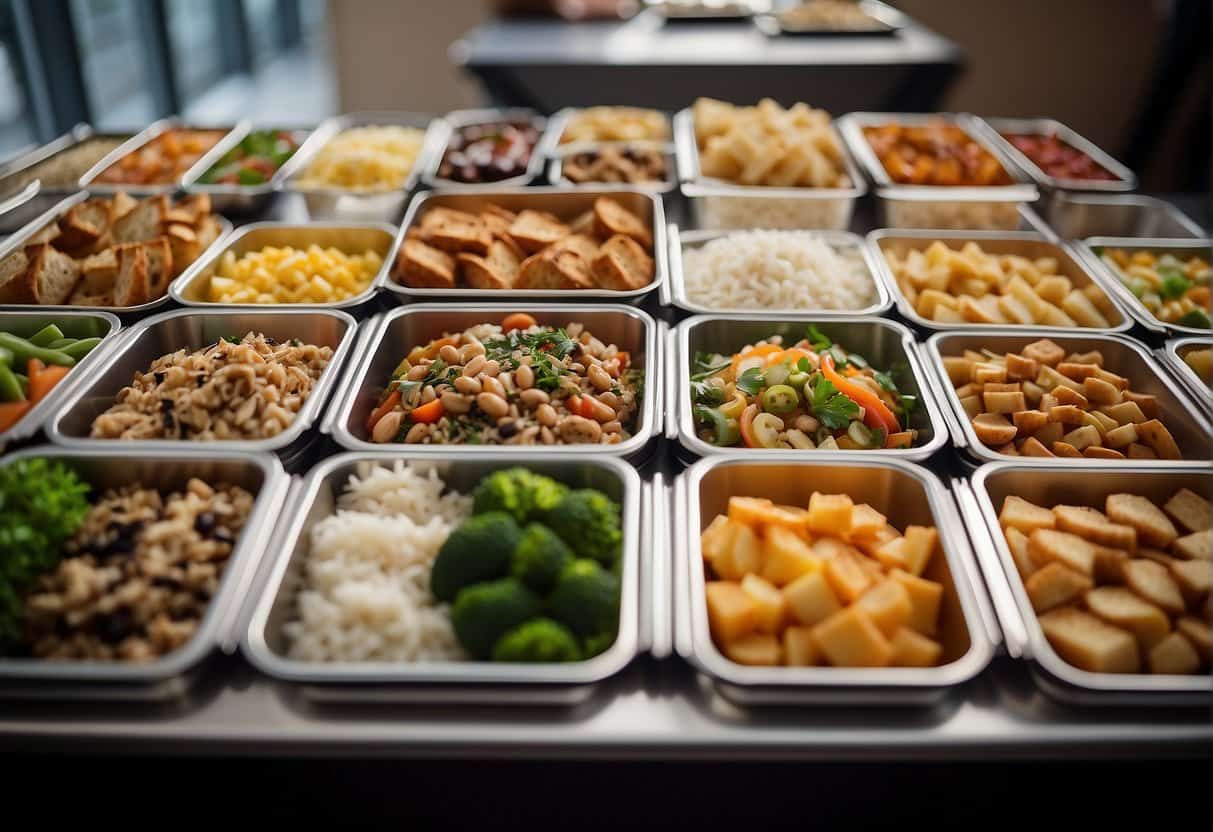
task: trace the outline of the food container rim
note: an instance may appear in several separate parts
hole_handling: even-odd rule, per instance
[[[542,173],[551,143],[549,132],[550,121],[536,110],[526,107],[465,109],[453,111],[435,120],[435,140],[425,168],[421,175],[421,181],[431,188],[448,190],[477,189],[490,186],[501,188],[528,185]],[[529,121],[539,131],[539,136],[532,148],[527,167],[522,174],[489,183],[464,183],[440,177],[438,173],[449,142],[455,131],[460,128],[481,123],[519,121]]]
[[[691,300],[687,292],[685,272],[683,266],[683,246],[696,246],[730,235],[764,229],[748,229],[680,230],[675,223],[669,223],[666,235],[668,246],[668,280],[672,305],[692,313],[712,315],[751,314],[759,310],[736,308],[714,308]],[[808,233],[833,246],[854,246],[860,255],[865,269],[876,290],[876,300],[868,306],[852,310],[817,310],[772,308],[761,310],[767,316],[810,314],[824,318],[873,315],[878,316],[890,309],[893,304],[892,296],[873,260],[871,250],[860,235],[844,230],[788,230],[792,233]]]
[[[1023,339],[1025,344],[1037,339],[1050,337],[1070,341],[1095,341],[1112,342],[1138,355],[1143,362],[1146,371],[1154,375],[1174,397],[1180,411],[1191,411],[1192,418],[1207,435],[1213,436],[1213,427],[1200,409],[1195,407],[1186,391],[1178,387],[1170,376],[1157,370],[1154,356],[1136,340],[1120,333],[1094,331],[1088,332],[1069,330],[1060,335],[1055,328],[1025,327],[1004,327],[989,325],[980,330],[980,335],[990,338],[1010,338]],[[968,418],[964,416],[954,386],[948,381],[943,366],[943,344],[957,338],[971,338],[979,333],[969,330],[954,330],[934,333],[923,342],[922,348],[934,381],[942,390],[941,405],[947,408],[953,420],[951,426],[961,434],[955,437],[957,446],[986,463],[1003,463],[1008,457],[988,447],[978,439]],[[1084,458],[1082,466],[1108,470],[1128,466],[1135,469],[1152,464],[1180,470],[1208,466],[1208,460],[1194,459],[1160,462],[1151,459],[1138,462]],[[1056,466],[1056,459],[1045,457],[1020,457],[1017,464],[1034,468]]]
[[[971,486],[981,516],[968,525],[973,526],[982,520],[985,528],[971,528],[970,533],[975,536],[984,534],[993,547],[1002,570],[1002,574],[987,574],[987,581],[1000,582],[1011,592],[1023,632],[1027,638],[1023,657],[1037,663],[1051,676],[1075,688],[1105,693],[1170,694],[1209,694],[1209,676],[1202,674],[1192,676],[1100,673],[1082,670],[1062,660],[1045,638],[1017,571],[1003,535],[995,532],[1001,528],[987,487],[990,479],[1006,472],[1013,472],[1037,476],[1105,476],[1110,473],[1130,474],[1134,476],[1173,475],[1180,473],[1188,476],[1209,478],[1208,470],[1179,471],[1166,465],[1110,465],[1089,474],[1065,464],[1031,465],[1018,460],[986,463],[971,476]]]
[[[271,454],[240,452],[222,449],[180,448],[173,452],[126,449],[80,449],[51,445],[41,445],[19,450],[0,459],[0,467],[21,459],[36,457],[60,458],[113,459],[125,466],[140,464],[179,464],[224,462],[248,466],[261,471],[263,479],[250,515],[224,570],[220,582],[195,633],[183,646],[148,663],[126,663],[77,660],[60,662],[31,659],[0,658],[0,683],[27,680],[42,682],[117,683],[150,684],[184,674],[220,645],[233,610],[239,606],[239,597],[263,553],[274,517],[274,511],[284,495],[289,480],[277,459]]]
[[[1100,206],[1135,205],[1154,211],[1168,215],[1171,220],[1185,229],[1193,240],[1198,240],[1208,237],[1208,233],[1191,218],[1179,208],[1169,201],[1155,196],[1133,192],[1129,193],[1086,192],[1074,191],[1057,191],[1051,195],[1047,209],[1052,227],[1053,213],[1070,205],[1096,205]]]
[[[906,27],[908,19],[906,15],[895,8],[877,0],[856,0],[856,5],[880,25],[863,29],[834,29],[819,27],[807,27],[787,26],[782,18],[782,13],[789,10],[768,8],[766,12],[754,14],[753,20],[756,27],[768,36],[786,36],[843,37],[893,36]]]
[[[352,309],[360,306],[373,298],[384,275],[390,271],[393,262],[396,230],[392,224],[377,222],[358,222],[313,220],[304,222],[263,221],[244,224],[223,238],[220,246],[209,249],[205,257],[199,257],[170,285],[169,294],[175,301],[185,306],[206,309],[302,309]],[[218,262],[227,251],[240,240],[255,232],[295,229],[310,229],[363,230],[381,230],[390,237],[380,269],[363,291],[356,295],[334,303],[288,303],[254,304],[218,303],[188,298],[185,293],[193,283],[200,279],[205,270]]]
[[[661,195],[674,193],[678,188],[678,180],[676,166],[676,155],[673,145],[650,142],[615,142],[586,142],[567,145],[553,152],[547,159],[547,177],[552,186],[567,190],[572,189],[578,190],[598,186],[619,185]],[[604,147],[632,147],[646,145],[661,152],[666,159],[666,175],[662,180],[632,183],[609,183],[597,182],[575,183],[563,176],[563,165],[566,157],[582,152],[591,152]]]
[[[1116,293],[1109,290],[1105,280],[1092,268],[1088,257],[1071,243],[1034,231],[900,229],[884,228],[870,231],[865,238],[872,251],[872,257],[889,290],[898,311],[904,318],[921,328],[937,332],[986,332],[996,325],[972,323],[951,323],[944,325],[921,316],[906,299],[883,253],[880,241],[896,238],[909,238],[925,240],[947,240],[1004,242],[1039,242],[1053,247],[1066,257],[1094,284],[1099,287],[1122,319],[1120,323],[1106,329],[1081,327],[1077,331],[1093,333],[1113,333],[1126,332],[1132,328],[1134,320]],[[1039,326],[1023,327],[1038,330],[1045,334],[1068,335],[1076,332],[1075,328]]]
[[[1165,343],[1162,351],[1164,362],[1187,388],[1192,398],[1205,406],[1205,412],[1213,420],[1213,391],[1184,360],[1179,351],[1189,346],[1201,345],[1213,348],[1213,332],[1202,336],[1192,336],[1169,339]]]
[[[738,455],[745,459],[767,459],[791,462],[830,455],[846,461],[867,459],[874,455],[882,459],[924,461],[948,442],[949,432],[933,389],[933,379],[920,364],[913,334],[904,324],[885,318],[857,315],[827,317],[802,312],[792,315],[775,316],[765,313],[695,315],[684,320],[675,327],[676,356],[668,360],[676,374],[677,402],[666,403],[667,408],[675,408],[678,427],[678,440],[685,449],[705,459]],[[911,375],[917,383],[919,400],[926,412],[934,436],[926,444],[906,449],[881,449],[877,451],[807,451],[772,449],[747,449],[743,452],[719,448],[700,439],[695,433],[691,410],[688,406],[690,399],[690,336],[695,327],[715,322],[736,323],[821,323],[831,325],[846,325],[887,329],[898,335]]]
[[[622,670],[636,655],[639,643],[640,547],[640,513],[648,511],[641,478],[634,468],[618,458],[584,452],[553,458],[554,465],[585,466],[606,470],[617,477],[622,485],[623,557],[626,579],[622,581],[619,634],[611,649],[587,661],[561,664],[513,664],[471,661],[433,662],[308,662],[286,658],[271,649],[266,638],[269,615],[280,594],[307,517],[325,480],[337,469],[356,462],[433,461],[433,457],[396,454],[346,452],[326,459],[308,472],[276,543],[277,551],[270,575],[255,602],[242,642],[243,653],[254,666],[271,677],[294,682],[329,684],[417,684],[434,683],[514,686],[522,684],[557,685],[580,685],[596,683]],[[483,463],[498,465],[517,464],[494,454],[482,452],[460,456],[439,464],[444,467]]]
[[[667,152],[674,153],[673,121],[671,113],[665,109],[646,107],[634,107],[630,105],[587,105],[564,107],[552,114],[547,121],[547,131],[550,136],[549,142],[545,149],[547,157],[566,155],[570,149],[607,144],[616,145],[661,145],[668,148]],[[560,140],[569,123],[578,112],[592,108],[597,106],[614,107],[618,106],[659,113],[668,131],[668,137],[664,139],[605,140],[593,140],[561,144]]]
[[[291,133],[297,142],[295,151],[290,158],[299,153],[312,131],[308,127],[286,128],[262,127],[255,126],[252,121],[247,120],[242,122],[193,165],[182,178],[181,187],[188,192],[206,193],[214,195],[259,196],[271,194],[280,188],[282,180],[281,174],[286,163],[278,167],[267,182],[256,185],[202,183],[198,181],[218,163],[221,158],[237,146],[251,133],[272,130]]]
[[[0,261],[24,245],[26,241],[44,227],[52,222],[56,221],[74,206],[95,196],[110,197],[108,193],[92,193],[85,191],[76,191],[36,217],[22,228],[0,242]],[[150,312],[170,302],[170,290],[160,297],[143,304],[126,307],[92,307],[66,304],[56,305],[0,304],[0,311],[16,311],[33,309],[57,314],[61,312],[102,310],[119,315],[136,315]],[[233,224],[223,216],[212,213],[220,227],[220,233],[208,248],[201,252],[198,259],[206,258],[216,247],[224,243],[225,239],[233,231]]]
[[[1086,238],[1077,244],[1078,250],[1090,266],[1089,271],[1094,275],[1104,278],[1102,282],[1106,293],[1113,295],[1127,311],[1131,318],[1148,330],[1170,336],[1206,336],[1213,334],[1213,330],[1193,327],[1161,321],[1143,305],[1101,259],[1094,249],[1110,247],[1134,250],[1198,249],[1203,252],[1206,259],[1213,264],[1213,238],[1141,238],[1097,236]]]
[[[166,439],[142,440],[119,440],[67,435],[60,425],[92,388],[93,383],[81,383],[74,386],[49,416],[46,428],[47,436],[53,443],[73,450],[90,449],[127,448],[132,453],[175,452],[184,447],[240,452],[278,451],[287,448],[318,421],[325,403],[337,383],[355,339],[357,323],[352,316],[338,309],[260,309],[253,307],[215,308],[186,307],[152,316],[130,327],[117,348],[110,350],[93,376],[100,377],[134,347],[140,336],[156,327],[184,317],[202,317],[269,316],[274,318],[312,316],[329,317],[345,325],[345,330],[320,378],[289,427],[275,436],[252,440],[217,440],[204,442]],[[149,355],[145,367],[161,356]]]
[[[663,202],[657,193],[634,186],[598,184],[573,187],[533,186],[522,189],[487,186],[467,186],[424,191],[413,196],[387,256],[384,268],[377,279],[376,287],[408,299],[415,298],[425,301],[453,298],[474,302],[480,299],[503,301],[509,299],[557,300],[566,301],[577,299],[599,302],[638,298],[660,289],[668,279],[668,251],[665,241],[666,227]],[[475,196],[489,198],[495,196],[551,197],[559,199],[572,193],[608,195],[624,193],[637,195],[648,200],[652,211],[653,253],[655,272],[654,280],[640,289],[621,291],[598,289],[559,290],[513,289],[500,290],[463,288],[447,289],[412,288],[399,283],[393,276],[394,265],[407,233],[415,223],[419,213],[428,202],[446,196],[462,197]]]
[[[1052,118],[1026,118],[984,117],[981,128],[988,131],[989,140],[1000,142],[1004,151],[1037,185],[1050,190],[1068,190],[1104,193],[1127,193],[1136,189],[1137,181],[1135,173],[1097,145],[1064,123]],[[1115,180],[1092,180],[1057,177],[1046,174],[1037,164],[1005,138],[1005,133],[1028,135],[1053,135],[1086,155],[1118,179]]]
[[[229,135],[243,128],[247,122],[220,124],[201,124],[175,117],[167,117],[153,122],[143,130],[135,134],[104,157],[83,174],[78,181],[79,189],[97,194],[112,195],[121,191],[137,197],[159,194],[172,194],[181,188],[185,172],[177,176],[171,183],[147,184],[118,184],[100,183],[93,181],[111,166],[171,129],[180,129],[194,131],[223,131],[219,144]]]
[[[418,315],[451,313],[492,314],[501,315],[515,310],[511,305],[500,303],[457,303],[416,303],[404,305],[383,313],[375,318],[363,354],[350,362],[341,389],[344,399],[331,405],[325,424],[331,425],[332,435],[337,444],[349,451],[379,454],[402,453],[401,449],[414,456],[436,458],[471,458],[483,454],[505,459],[529,456],[537,446],[515,445],[486,446],[377,444],[355,436],[347,427],[357,391],[366,384],[371,364],[391,325],[400,318]],[[662,394],[662,357],[657,338],[658,324],[648,313],[636,306],[619,304],[599,304],[543,303],[534,305],[532,311],[577,316],[588,312],[617,314],[637,319],[642,325],[645,363],[643,397],[639,414],[640,426],[630,439],[615,445],[596,445],[595,456],[630,457],[640,452],[662,430],[658,424]],[[585,453],[585,445],[542,446],[544,457],[563,458]]]
[[[977,594],[982,592],[967,534],[949,492],[933,472],[903,460],[886,457],[851,457],[842,452],[822,452],[816,456],[755,458],[746,454],[730,453],[701,459],[678,476],[684,481],[685,504],[681,507],[686,534],[682,548],[674,554],[689,567],[690,645],[695,662],[718,680],[743,687],[862,688],[888,689],[891,697],[898,691],[957,686],[977,676],[991,661],[995,647],[988,621],[990,613]],[[882,468],[894,470],[915,480],[922,486],[955,587],[970,644],[968,651],[948,664],[932,668],[750,667],[731,662],[720,653],[708,634],[702,556],[697,558],[700,512],[698,489],[704,478],[716,468],[736,466],[796,466],[823,468]]]
[[[831,128],[842,152],[843,167],[851,181],[848,187],[828,188],[762,186],[737,185],[724,180],[702,176],[697,140],[694,133],[693,109],[689,107],[676,112],[673,118],[674,138],[679,177],[683,194],[689,198],[710,197],[820,200],[833,199],[857,199],[867,192],[867,183],[841,134],[840,119],[831,118]]]

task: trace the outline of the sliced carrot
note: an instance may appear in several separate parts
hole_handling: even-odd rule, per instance
[[[28,360],[27,367],[27,377],[32,379],[36,375],[46,369],[45,363],[35,357]]]
[[[765,344],[760,346],[745,349],[732,357],[731,365],[735,378],[740,375],[738,370],[739,366],[743,360],[761,358],[773,353],[782,351],[781,347],[775,344]],[[757,365],[762,366],[763,362],[758,360]]]
[[[576,415],[589,419],[593,419],[594,410],[591,397],[587,396],[573,395],[566,400],[566,406],[568,410]]]
[[[900,432],[900,425],[892,412],[877,395],[866,388],[845,379],[837,373],[833,360],[828,354],[822,357],[820,368],[824,376],[845,396],[853,400],[864,410],[863,421],[870,428],[883,428],[887,435]]]
[[[445,412],[441,399],[436,399],[426,404],[420,406],[410,411],[408,415],[412,422],[417,423],[431,423],[436,422],[441,419]]]
[[[811,351],[800,348],[795,347],[783,350],[766,355],[764,364],[767,368],[781,363],[788,362],[794,366],[798,363],[801,358],[808,359],[811,365],[816,365],[818,360],[817,355]]]
[[[752,432],[752,424],[760,409],[757,404],[749,404],[743,412],[740,419],[740,428],[744,444],[749,448],[759,447],[758,443],[755,439]]]
[[[1186,294],[1188,299],[1200,306],[1207,307],[1210,305],[1211,291],[1209,286],[1198,286],[1189,290]]]
[[[0,403],[0,432],[5,431],[14,426],[32,407],[32,402],[28,401],[10,402]]]
[[[630,366],[630,352],[621,350],[616,354],[619,361],[619,368],[621,372],[627,370]]]
[[[522,329],[524,330],[537,325],[536,319],[525,313],[513,313],[504,318],[501,325],[504,332],[509,332],[516,329]]]
[[[70,367],[54,365],[44,369],[36,375],[29,375],[29,399],[32,404],[38,404],[70,371]]]
[[[394,390],[369,416],[366,423],[366,428],[368,432],[372,431],[375,425],[382,417],[392,410],[400,403],[402,396],[400,390]]]
[[[906,448],[911,447],[913,442],[913,433],[910,431],[902,431],[890,434],[886,438],[885,449]]]

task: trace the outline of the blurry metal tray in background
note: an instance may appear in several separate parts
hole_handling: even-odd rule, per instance
[[[1059,121],[1045,118],[1027,119],[986,117],[975,121],[975,129],[991,142],[999,145],[1003,152],[1007,156],[1040,187],[1052,191],[1062,190],[1107,193],[1123,193],[1135,190],[1138,180],[1133,172],[1097,145]],[[1116,178],[1112,180],[1067,179],[1050,176],[1006,138],[1007,134],[1053,136],[1084,154]]]
[[[1192,399],[1202,407],[1209,419],[1213,419],[1213,389],[1208,382],[1202,379],[1185,361],[1185,357],[1188,352],[1197,348],[1213,349],[1213,332],[1206,336],[1188,337],[1168,340],[1157,353],[1162,360],[1165,367],[1176,377]]]
[[[1138,194],[1073,193],[1065,191],[1055,191],[1045,202],[1044,208],[1049,225],[1062,240],[1075,241],[1093,237],[1186,238],[1200,239],[1208,236],[1205,230],[1171,203],[1159,198]]]
[[[895,37],[906,25],[908,19],[902,12],[878,0],[859,0],[856,4],[872,21],[872,26],[865,28],[831,28],[816,26],[800,26],[789,22],[783,15],[789,8],[773,10],[769,13],[756,15],[753,19],[755,27],[765,35],[772,36],[843,38],[854,37]],[[795,3],[789,7],[795,9]]]

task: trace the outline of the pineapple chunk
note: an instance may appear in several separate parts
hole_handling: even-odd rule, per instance
[[[938,541],[938,534],[935,527],[911,526],[906,528],[903,540],[902,554],[906,563],[905,570],[915,575],[921,575],[925,569],[935,551]]]
[[[790,626],[783,632],[783,651],[784,663],[789,666],[812,666],[818,663],[819,651],[812,637],[811,628],[798,626]]]
[[[942,647],[938,642],[907,627],[902,627],[894,635],[891,641],[893,653],[891,661],[892,666],[909,667],[931,667],[937,664],[942,653]]]
[[[757,609],[750,595],[741,589],[740,584],[729,581],[707,582],[705,592],[710,630],[716,639],[723,642],[733,641],[751,633],[755,628],[757,621]]]
[[[782,589],[792,618],[804,625],[813,626],[841,609],[841,605],[831,589],[823,573],[819,571],[806,574]]]
[[[778,666],[781,662],[781,649],[779,640],[775,635],[755,633],[730,641],[725,642],[723,652],[730,659],[739,664],[754,666]]]
[[[749,574],[741,582],[741,589],[750,597],[755,609],[755,627],[759,632],[777,634],[787,616],[787,603],[783,594],[773,585],[757,575]]]
[[[1033,504],[1021,498],[1014,496],[1008,496],[1004,502],[999,518],[1000,525],[1005,529],[1011,527],[1017,528],[1028,536],[1037,529],[1053,529],[1055,524],[1055,517],[1050,510]]]
[[[879,667],[888,665],[892,657],[892,648],[878,627],[865,612],[855,606],[840,611],[814,627],[811,632],[814,640],[829,663],[835,666],[858,667]]]
[[[918,577],[898,568],[890,572],[890,577],[904,586],[910,597],[912,609],[908,624],[911,628],[924,635],[933,636],[937,634],[939,612],[943,591],[941,584]]]
[[[808,508],[808,527],[811,532],[833,535],[837,537],[845,537],[850,533],[853,503],[850,497],[844,494],[831,495],[814,492],[811,496]]]
[[[891,579],[885,579],[868,590],[855,602],[855,606],[867,613],[886,636],[892,637],[908,620],[913,610],[909,594],[903,584]]]
[[[1045,566],[1031,576],[1025,583],[1025,588],[1035,611],[1041,613],[1076,599],[1092,588],[1093,584],[1092,579],[1057,562],[1053,562]]]
[[[1171,633],[1171,624],[1165,613],[1156,606],[1140,598],[1127,588],[1115,586],[1101,586],[1086,593],[1085,602],[1088,610],[1108,623],[1131,632],[1143,648],[1148,649]]]
[[[1097,617],[1069,605],[1049,611],[1038,619],[1045,636],[1056,651],[1064,660],[1077,667],[1091,672],[1136,673],[1141,668],[1136,640],[1126,631],[1108,624]]]
[[[1180,632],[1173,632],[1150,649],[1147,657],[1150,671],[1157,674],[1194,674],[1200,669],[1201,659],[1191,643]]]
[[[787,585],[803,575],[821,569],[821,562],[813,553],[804,539],[789,529],[779,526],[768,526],[763,544],[763,564],[761,573],[763,578],[777,586]]]
[[[716,560],[712,560],[712,566],[717,575],[726,580],[739,581],[747,574],[757,574],[762,572],[762,541],[749,525],[733,524],[735,526],[731,547]]]

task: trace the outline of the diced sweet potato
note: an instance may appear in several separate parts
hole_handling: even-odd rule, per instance
[[[783,586],[810,572],[820,570],[822,565],[819,559],[814,556],[807,542],[800,536],[789,529],[779,526],[768,526],[763,542],[763,561],[761,574],[764,579],[777,586]]]
[[[1173,632],[1153,646],[1148,653],[1147,658],[1150,671],[1156,674],[1194,674],[1200,669],[1201,659],[1188,639],[1178,632]]]
[[[1113,521],[1136,529],[1138,539],[1145,544],[1166,549],[1178,536],[1178,532],[1165,513],[1150,500],[1138,495],[1121,493],[1108,495],[1104,505],[1108,516]]]
[[[894,569],[889,574],[890,578],[902,584],[909,594],[912,610],[908,625],[916,631],[928,636],[935,636],[938,629],[938,620],[943,591],[942,584],[912,575],[904,570]]]
[[[1179,615],[1185,611],[1185,603],[1178,585],[1170,573],[1167,567],[1153,561],[1144,559],[1132,559],[1122,569],[1126,585],[1144,599],[1158,606],[1170,614]]]
[[[1146,601],[1125,587],[1115,586],[1103,586],[1087,591],[1084,601],[1088,610],[1103,620],[1132,633],[1142,647],[1148,649],[1170,633],[1171,625],[1167,615],[1158,607]]]
[[[719,642],[731,642],[753,632],[756,624],[756,607],[750,596],[742,590],[740,584],[732,581],[715,581],[706,583],[705,592],[709,623],[712,634]]]
[[[1079,536],[1092,543],[1133,551],[1137,544],[1137,535],[1135,529],[1131,526],[1113,523],[1101,512],[1096,509],[1084,506],[1073,506],[1059,505],[1052,508],[1056,519],[1056,528]]]
[[[1213,529],[1205,529],[1205,530],[1186,535],[1177,539],[1172,546],[1172,550],[1179,556],[1190,559],[1203,559],[1208,560],[1213,559]]]
[[[1077,599],[1093,587],[1092,579],[1057,562],[1052,562],[1032,574],[1025,583],[1025,588],[1035,611],[1039,614]]]
[[[1055,527],[1056,521],[1054,513],[1048,509],[1034,504],[1017,496],[1011,495],[1005,498],[999,517],[1000,524],[1004,529],[1015,528],[1026,534],[1030,534],[1037,529],[1051,529]]]
[[[1136,641],[1130,633],[1107,623],[1095,616],[1071,606],[1063,606],[1050,611],[1039,617],[1039,624],[1052,647],[1064,660],[1081,669],[1093,672],[1134,673],[1141,667]]]
[[[937,665],[942,654],[942,646],[934,640],[923,635],[908,627],[902,627],[891,639],[892,654],[891,665],[899,667],[931,667]]]
[[[806,626],[813,626],[841,609],[841,605],[822,572],[812,572],[801,577],[782,589],[791,618]]]
[[[783,594],[772,584],[757,575],[749,574],[741,582],[741,588],[750,598],[754,605],[755,629],[760,632],[778,634],[787,616],[787,603]]]
[[[903,584],[891,579],[886,579],[871,587],[855,602],[856,606],[866,612],[886,636],[891,637],[908,621],[913,609],[908,592]]]
[[[791,626],[783,631],[783,654],[784,664],[788,666],[812,666],[817,664],[819,660],[819,651],[814,641],[810,627]]]
[[[892,648],[879,628],[864,611],[855,606],[840,611],[815,626],[812,631],[813,639],[830,665],[848,667],[879,667],[888,665],[892,657]]]
[[[1182,488],[1171,497],[1164,506],[1164,511],[1172,517],[1181,527],[1189,532],[1203,531],[1213,527],[1213,505],[1208,501],[1187,488]]]
[[[1095,550],[1091,543],[1077,535],[1052,529],[1039,528],[1029,534],[1028,547],[1029,554],[1033,561],[1041,566],[1054,562],[1059,562],[1084,575],[1091,576],[1094,570]]]
[[[781,664],[781,648],[779,639],[775,635],[763,633],[754,633],[734,640],[725,642],[723,652],[731,660],[739,664],[751,666],[777,666]]]
[[[853,502],[849,496],[844,494],[823,494],[815,491],[811,496],[808,509],[808,527],[811,532],[825,534],[832,534],[838,537],[846,537],[850,531]]]

